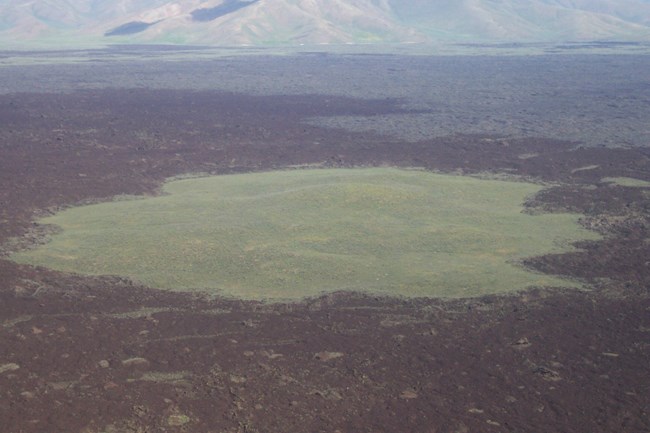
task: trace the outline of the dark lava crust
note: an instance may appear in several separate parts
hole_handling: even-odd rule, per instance
[[[0,261],[0,431],[5,432],[437,432],[650,432],[650,301],[649,189],[607,185],[600,178],[622,176],[650,180],[650,151],[646,149],[574,148],[574,144],[538,138],[516,139],[460,135],[408,144],[376,135],[319,128],[300,121],[311,116],[388,114],[401,112],[400,101],[314,96],[258,97],[202,91],[96,90],[62,94],[0,95],[0,242],[5,252],[42,240],[43,230],[33,225],[34,218],[62,207],[127,194],[154,194],[165,177],[191,172],[230,173],[311,164],[340,167],[367,165],[417,166],[445,172],[491,172],[555,183],[529,202],[531,212],[572,210],[586,213],[583,224],[606,235],[603,241],[583,244],[580,252],[529,259],[526,264],[536,269],[580,278],[594,286],[587,292],[534,289],[517,295],[453,301],[396,299],[341,293],[294,304],[264,304],[175,294],[138,286],[118,277],[82,277]]]

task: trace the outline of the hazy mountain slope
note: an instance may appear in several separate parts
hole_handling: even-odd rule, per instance
[[[399,42],[411,40],[424,41],[425,37],[396,20],[387,4],[378,4],[372,0],[260,0],[248,6],[209,21],[195,21],[191,15],[178,14],[136,36],[140,41],[181,41],[189,43],[259,44],[282,43],[333,43],[356,42]]]
[[[46,26],[57,28],[80,28],[118,18],[135,12],[149,10],[170,2],[166,0],[121,0],[113,1],[91,0],[0,0],[0,18],[6,27],[20,28],[30,22],[39,21]]]
[[[85,34],[94,34],[93,29],[101,27],[103,23],[113,20],[120,20],[125,16],[141,11],[150,10],[170,2],[166,0],[118,0],[114,1],[88,0],[0,0],[0,41],[4,40],[10,42],[35,40],[59,37],[66,34],[74,36],[78,32]]]
[[[647,38],[650,33],[648,26],[650,19],[650,0],[528,0],[437,0],[433,1],[421,0],[391,0],[390,4],[396,15],[404,22],[428,36],[457,39],[536,40],[598,39],[603,38]]]
[[[538,41],[614,39],[650,40],[650,0],[207,0],[115,0],[0,0],[0,41],[24,41],[53,38],[66,35],[73,39],[79,34],[89,40],[112,42],[157,42],[216,44],[267,44],[377,42],[418,42],[439,40],[490,41]]]

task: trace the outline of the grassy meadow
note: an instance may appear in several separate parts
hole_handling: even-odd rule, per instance
[[[461,297],[518,290],[531,286],[573,286],[577,283],[548,275],[533,273],[517,265],[519,258],[570,250],[572,241],[597,238],[595,234],[579,227],[576,214],[523,214],[523,200],[542,189],[539,185],[521,182],[490,180],[390,168],[343,169],[295,170],[182,179],[167,183],[161,196],[132,200],[121,200],[72,208],[38,222],[63,228],[47,244],[12,255],[14,261],[84,274],[119,274],[150,286],[178,290],[204,290],[246,299],[289,300],[340,290],[365,291],[387,295]]]

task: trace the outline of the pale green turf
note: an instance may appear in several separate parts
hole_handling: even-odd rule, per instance
[[[524,199],[541,188],[530,183],[497,181],[390,168],[301,170],[218,176],[173,181],[165,185],[163,196],[136,200],[124,200],[69,209],[39,222],[61,226],[64,230],[41,248],[12,255],[13,260],[84,274],[120,274],[155,287],[186,290],[205,289],[247,299],[294,299],[335,290],[360,290],[399,295],[459,297],[516,290],[536,285],[575,286],[572,282],[531,272],[510,263],[524,257],[568,250],[570,241],[597,238],[577,224],[578,215],[562,214],[529,215],[521,212]]]
[[[628,187],[646,187],[644,188],[650,187],[650,182],[639,179],[626,177],[608,177],[602,179],[602,182],[611,183],[621,186]]]

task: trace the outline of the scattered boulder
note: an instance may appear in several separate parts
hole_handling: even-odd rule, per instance
[[[522,349],[530,347],[531,345],[530,341],[526,338],[524,338],[526,337],[522,338],[513,343],[512,346],[516,348],[517,349]]]
[[[264,351],[261,352],[261,354],[269,359],[273,360],[276,359],[281,358],[285,355],[282,354],[273,352],[273,350],[269,351],[264,350]]]
[[[174,415],[170,415],[167,419],[167,424],[171,427],[179,427],[189,423],[190,422],[190,418],[186,415],[182,414],[172,414]]]
[[[550,381],[557,381],[561,380],[561,377],[559,373],[546,367],[542,366],[538,366],[533,369],[533,373],[539,375],[544,379]]]
[[[334,389],[328,388],[329,389],[319,390],[314,390],[310,392],[311,395],[315,395],[323,398],[323,399],[335,401],[339,401],[343,399],[343,396],[338,391]]]
[[[130,358],[122,361],[122,365],[125,366],[147,366],[151,363],[146,359],[141,357],[133,357],[135,358]]]
[[[327,361],[334,359],[339,358],[344,356],[344,354],[340,352],[332,352],[325,351],[317,353],[314,356],[315,359],[326,362]]]
[[[0,365],[0,374],[13,371],[20,369],[20,367],[18,364],[12,363],[7,363],[9,364],[4,364]]]
[[[23,391],[25,392],[21,392],[20,395],[22,397],[26,400],[30,400],[34,398],[35,396],[36,395],[32,392],[28,391]]]
[[[103,388],[108,391],[109,390],[119,388],[119,385],[116,383],[112,381],[108,381],[110,382],[105,383]]]
[[[242,326],[250,328],[255,328],[258,326],[258,322],[252,320],[252,319],[248,319],[241,322],[241,324]]]
[[[243,376],[235,375],[230,375],[229,379],[230,379],[231,382],[238,384],[242,384],[247,382],[247,378]]]
[[[415,391],[411,390],[404,390],[400,395],[400,399],[409,400],[418,398],[418,394]]]

